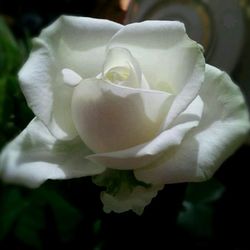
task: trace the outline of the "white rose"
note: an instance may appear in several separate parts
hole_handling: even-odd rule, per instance
[[[164,185],[170,183],[203,181],[211,177],[225,159],[231,155],[244,140],[249,129],[248,113],[240,90],[231,80],[227,74],[205,63],[201,46],[189,38],[182,23],[169,21],[148,21],[124,26],[110,21],[87,18],[63,16],[41,32],[40,36],[33,41],[33,49],[29,58],[19,73],[21,87],[29,105],[36,117],[18,137],[5,147],[0,158],[1,178],[8,182],[22,184],[31,187],[37,187],[48,179],[63,179],[94,175],[94,182],[107,188],[101,195],[105,211],[122,212],[131,209],[140,214],[144,208]]]

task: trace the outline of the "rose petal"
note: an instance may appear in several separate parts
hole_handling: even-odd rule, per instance
[[[29,107],[33,110],[34,113],[38,115],[41,120],[48,124],[50,120],[53,107],[53,92],[51,88],[52,84],[51,82],[53,77],[55,77],[53,72],[57,71],[56,70],[46,44],[42,41],[36,38],[33,42],[33,49],[28,60],[24,65],[19,73],[19,78],[22,90],[28,102]]]
[[[109,212],[113,211],[117,213],[122,213],[130,210],[134,211],[137,215],[142,215],[144,209],[147,205],[151,203],[152,199],[157,196],[159,190],[163,189],[163,186],[152,186],[148,188],[146,188],[141,186],[137,186],[134,188],[130,194],[127,190],[124,191],[127,191],[126,195],[122,195],[118,194],[116,195],[112,195],[106,192],[102,192],[101,195],[101,200],[104,206],[103,209],[106,213],[111,213]]]
[[[80,82],[82,79],[75,71],[65,68],[62,71],[63,79],[64,83],[65,83],[70,86],[73,87],[80,83]]]
[[[73,124],[70,112],[72,89],[64,84],[63,78],[61,73],[61,69],[68,68],[85,77],[94,76],[101,72],[105,56],[105,48],[107,43],[116,31],[123,26],[110,21],[79,17],[63,16],[56,21],[42,32],[38,39],[33,40],[34,46],[31,55],[19,73],[19,77],[22,89],[29,105],[38,118],[42,121],[57,138],[62,139],[73,139],[76,135],[76,131]]]
[[[116,33],[111,40],[108,48],[120,47],[127,48],[139,63],[143,73],[151,88],[154,89],[165,90],[173,93],[177,95],[176,99],[173,104],[163,127],[163,129],[167,128],[180,113],[186,109],[189,104],[197,95],[204,79],[205,63],[200,45],[199,45],[187,37],[185,30],[184,25],[178,22],[164,21],[147,21],[140,23],[133,23],[125,26]]]
[[[136,170],[135,175],[137,179],[149,183],[174,183],[179,182],[202,181],[211,177],[225,159],[229,157],[240,145],[245,139],[250,126],[248,112],[242,95],[239,89],[231,80],[227,74],[211,66],[207,65],[206,67],[205,82],[201,90],[200,94],[205,104],[203,116],[198,127],[193,130],[183,141],[180,146],[165,154],[164,157],[147,168]]]
[[[105,80],[107,80],[112,83],[130,87],[138,88],[142,88],[149,89],[149,88],[148,84],[144,78],[139,65],[138,63],[131,53],[127,49],[121,48],[113,48],[108,51],[104,65],[103,74],[104,81]]]
[[[184,137],[190,130],[198,125],[202,115],[203,107],[203,103],[200,97],[197,97],[179,117],[175,121],[172,127],[161,133],[152,140],[146,143],[124,150],[116,151],[117,152],[100,153],[88,156],[87,158],[91,160],[115,169],[137,169],[149,164],[153,161],[160,157],[163,153],[167,151],[171,151],[176,146],[181,144]]]
[[[164,92],[130,88],[118,85],[108,83],[102,80],[96,79],[89,79],[83,81],[75,88],[72,100],[72,116],[77,130],[80,136],[86,144],[90,148],[95,152],[106,152],[128,148],[148,141],[154,138],[158,132],[169,108],[172,99],[170,95]]]
[[[3,180],[11,183],[22,184],[29,187],[37,187],[48,179],[65,179],[93,175],[101,173],[106,169],[104,167],[90,162],[84,156],[90,153],[90,152],[82,142],[78,139],[71,141],[59,141],[54,137],[49,132],[42,122],[35,118],[20,135],[4,148],[0,156],[0,175]]]

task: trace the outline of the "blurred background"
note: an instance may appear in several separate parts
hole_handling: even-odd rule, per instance
[[[227,160],[211,180],[203,183],[167,185],[145,210],[141,217],[129,212],[118,214],[105,214],[102,210],[102,206],[99,196],[101,188],[93,185],[90,177],[64,181],[49,181],[37,189],[33,190],[0,182],[0,249],[87,249],[97,250],[128,249],[179,249],[183,247],[195,249],[210,249],[222,247],[226,249],[250,249],[249,165],[249,145],[243,145],[234,155]],[[133,0],[56,0],[50,5],[40,0],[35,1],[21,0],[0,0],[0,149],[27,125],[33,116],[27,106],[18,84],[17,72],[28,57],[31,47],[31,38],[38,35],[42,29],[63,14],[104,18],[125,24],[150,19],[180,20],[185,23],[189,36],[203,45],[207,62],[227,71],[242,90],[249,105],[250,103],[250,1],[246,0]]]

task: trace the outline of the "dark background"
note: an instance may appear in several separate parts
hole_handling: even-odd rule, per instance
[[[47,182],[40,189],[32,190],[0,182],[0,249],[102,249],[177,249],[181,247],[196,249],[212,249],[221,247],[227,249],[250,249],[249,182],[249,146],[244,145],[230,158],[223,165],[215,175],[214,179],[205,183],[197,184],[174,184],[166,186],[145,210],[142,216],[138,216],[131,212],[120,214],[105,214],[102,210],[102,206],[99,195],[101,189],[93,184],[90,178],[81,178],[73,180]],[[120,7],[118,1],[70,0],[53,1],[53,5],[42,1],[8,0],[0,0],[0,15],[13,37],[7,39],[6,33],[0,33],[0,88],[0,147],[10,140],[26,126],[33,116],[28,109],[18,86],[17,72],[27,57],[30,50],[30,38],[38,35],[42,28],[49,24],[59,16],[65,14],[106,18],[119,22],[124,21],[125,13]],[[249,91],[250,77],[250,67],[249,18],[245,9],[245,16],[246,34],[241,56],[230,76],[246,91]]]

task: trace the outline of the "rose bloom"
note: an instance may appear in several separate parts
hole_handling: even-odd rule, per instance
[[[33,110],[35,117],[23,132],[3,149],[0,159],[0,176],[6,182],[21,184],[30,187],[37,187],[49,179],[66,179],[93,175],[93,183],[107,188],[101,194],[101,199],[104,205],[104,211],[124,212],[131,209],[140,215],[144,208],[165,184],[174,183],[204,181],[211,177],[225,159],[229,157],[244,141],[249,129],[249,119],[247,109],[241,92],[226,73],[205,63],[202,47],[188,37],[183,23],[172,21],[148,21],[130,24],[125,26],[106,20],[67,16],[63,16],[42,31],[39,37],[33,40],[33,49],[27,61],[19,73],[20,84],[29,106]]]

